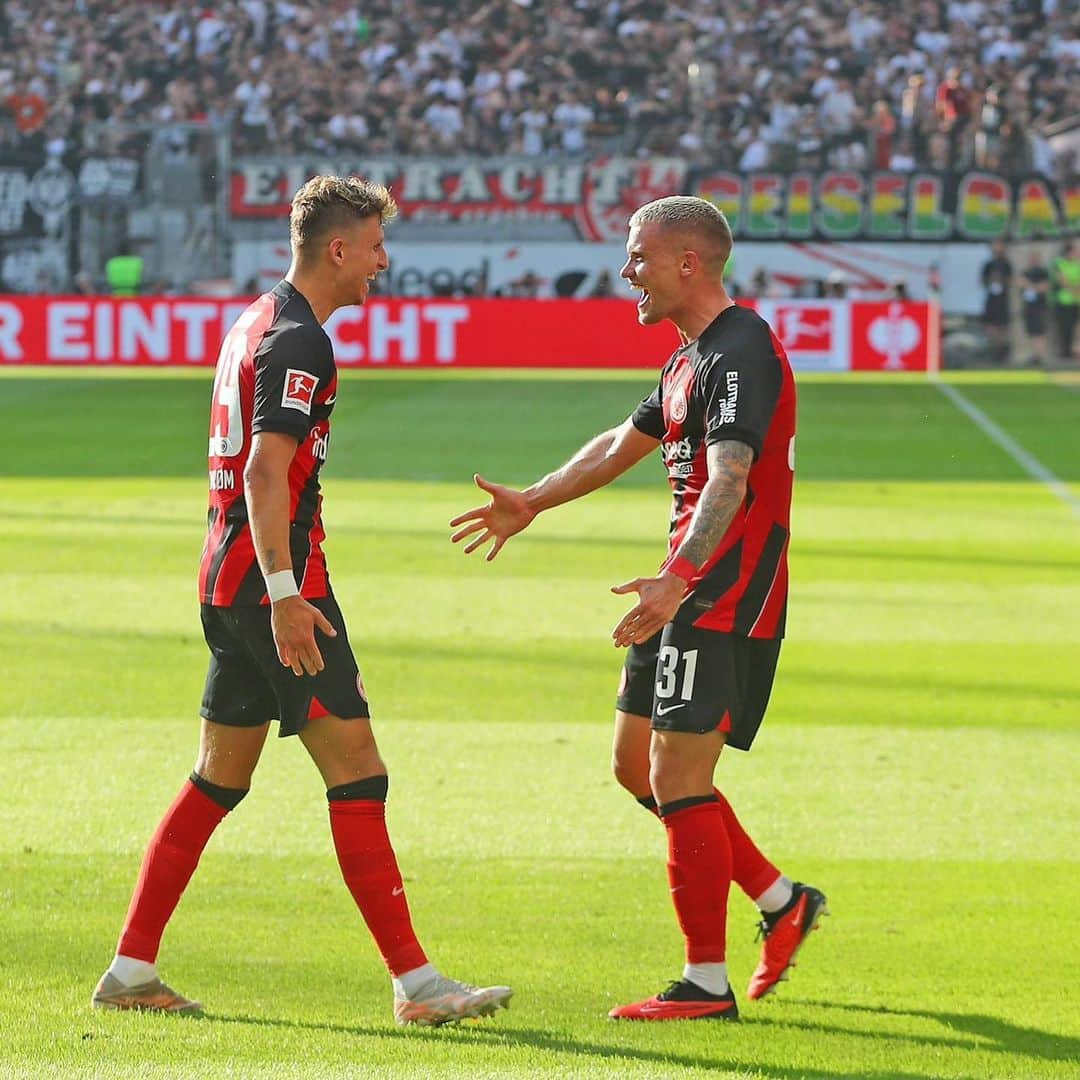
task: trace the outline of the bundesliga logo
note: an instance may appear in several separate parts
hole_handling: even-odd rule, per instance
[[[290,368],[286,370],[286,375],[282,398],[282,407],[298,409],[306,415],[310,415],[313,401],[318,382],[317,376],[309,373]]]

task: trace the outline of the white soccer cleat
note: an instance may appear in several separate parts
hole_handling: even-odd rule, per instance
[[[202,1012],[203,1006],[198,1002],[184,997],[156,978],[142,985],[128,986],[120,982],[111,973],[105,972],[92,997],[91,1006],[96,1009],[125,1010],[186,1014]]]
[[[500,1008],[508,1008],[513,991],[507,986],[479,988],[437,974],[411,997],[395,997],[394,1012],[396,1022],[400,1025],[434,1026],[493,1015]]]

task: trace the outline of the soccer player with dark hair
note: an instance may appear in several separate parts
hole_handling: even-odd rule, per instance
[[[683,341],[664,367],[657,387],[622,424],[595,437],[562,467],[521,492],[475,477],[491,501],[452,519],[454,543],[469,539],[466,554],[489,543],[488,561],[540,512],[596,491],[660,447],[674,498],[667,554],[659,573],[614,587],[615,594],[637,593],[638,601],[613,630],[613,641],[628,651],[617,699],[613,755],[614,776],[667,828],[669,888],[687,947],[683,977],[652,998],[611,1010],[613,1018],[651,1020],[698,1018],[736,1019],[738,1012],[725,964],[727,899],[732,879],[754,900],[762,914],[763,952],[747,993],[753,999],[771,992],[792,964],[796,953],[827,907],[824,895],[813,887],[790,881],[759,851],[714,783],[713,774],[724,745],[748,751],[766,712],[785,626],[790,502],[793,483],[796,389],[785,351],[766,323],[752,310],[734,305],[722,282],[733,242],[724,214],[704,199],[674,195],[644,205],[631,216],[623,278],[641,291],[637,318],[646,325],[670,319]]]
[[[159,825],[144,858],[116,954],[91,999],[95,1007],[185,1013],[202,1009],[161,982],[155,966],[162,934],[216,826],[246,795],[272,720],[279,719],[281,736],[298,735],[325,781],[332,835],[343,876],[392,976],[395,1018],[399,1024],[433,1025],[491,1014],[511,998],[509,987],[476,988],[445,977],[429,961],[414,932],[384,813],[389,780],[372,732],[366,693],[329,580],[324,554],[319,473],[330,444],[330,419],[339,389],[331,341],[321,326],[341,306],[364,303],[374,278],[389,266],[382,227],[397,211],[388,189],[358,179],[318,176],[306,183],[294,197],[289,221],[293,260],[284,280],[249,306],[226,336],[218,360],[210,413],[208,533],[199,575],[202,622],[211,657],[202,701],[200,746],[195,769]]]

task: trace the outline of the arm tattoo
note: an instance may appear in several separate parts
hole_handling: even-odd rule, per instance
[[[702,566],[716,549],[745,499],[746,479],[754,458],[753,450],[746,443],[729,439],[708,447],[709,479],[702,492],[688,531],[678,551],[678,555],[698,567]]]
[[[267,565],[267,573],[271,573],[277,570],[277,556],[274,549],[268,549],[265,554],[265,557]]]

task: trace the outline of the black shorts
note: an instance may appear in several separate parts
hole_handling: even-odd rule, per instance
[[[763,720],[771,692],[782,640],[754,639],[735,634],[717,632],[670,622],[664,629],[643,644],[629,647],[617,700],[617,708],[627,713],[651,717],[652,729],[703,734],[718,729],[727,735],[727,745],[748,751]]]
[[[326,666],[316,676],[296,675],[279,661],[270,625],[270,606],[239,605],[234,607],[200,606],[204,635],[212,654],[202,699],[201,716],[219,724],[241,727],[255,727],[279,718],[281,737],[298,733],[310,719],[329,714],[348,719],[369,717],[370,713],[360,673],[349,642],[342,614],[333,595],[311,601],[337,630],[337,637],[330,637],[316,629],[316,640]]]
[[[1047,308],[1045,304],[1026,304],[1024,310],[1024,320],[1025,330],[1028,336],[1037,337],[1042,336],[1046,333],[1047,325]]]

